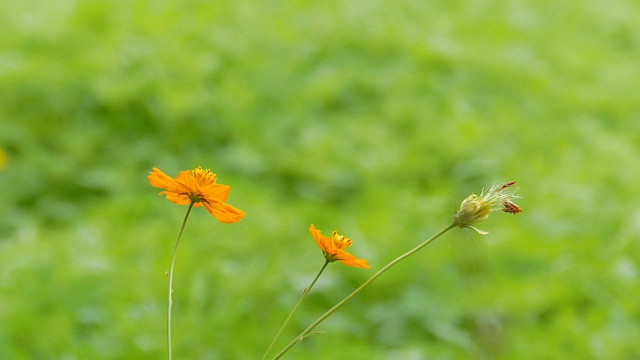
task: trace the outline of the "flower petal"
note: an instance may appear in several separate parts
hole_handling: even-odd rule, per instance
[[[189,198],[186,194],[181,194],[174,192],[167,191],[163,191],[158,194],[162,195],[166,195],[166,198],[170,201],[177,204],[182,205],[187,205],[191,202]]]
[[[326,253],[326,241],[324,241],[320,231],[315,228],[314,224],[311,224],[309,230],[313,238],[317,245],[323,252],[324,253]]]
[[[233,223],[239,221],[245,216],[245,213],[241,210],[222,202],[205,202],[204,205],[208,212],[212,215],[218,220],[223,223]]]
[[[215,201],[222,202],[226,202],[229,194],[230,188],[229,186],[220,184],[211,184],[204,186],[200,186],[200,192],[209,202]]]
[[[149,172],[148,179],[151,185],[158,188],[162,188],[167,189],[176,187],[175,180],[167,175],[159,169],[154,167],[153,172]]]
[[[322,235],[320,231],[316,229],[312,223],[309,230],[317,245],[322,250],[324,254],[332,257],[336,250],[334,245],[332,241],[328,238]]]
[[[482,230],[472,225],[468,225],[466,226],[477,232],[478,234],[485,235],[489,234],[489,232],[487,231]]]
[[[180,188],[181,192],[186,193],[201,194],[198,184],[190,171],[181,171],[176,178],[176,183],[178,183]]]
[[[356,258],[355,256],[349,253],[342,251],[341,250],[341,254],[336,255],[336,259],[340,261],[344,264],[348,266],[356,267],[361,268],[370,268],[370,267],[367,262],[367,260],[361,259]]]

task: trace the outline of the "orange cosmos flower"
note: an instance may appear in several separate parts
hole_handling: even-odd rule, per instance
[[[338,260],[348,266],[363,268],[370,268],[366,260],[357,258],[353,255],[343,250],[352,244],[352,240],[343,235],[339,235],[337,231],[333,231],[331,239],[322,235],[320,231],[316,229],[312,223],[309,229],[316,243],[322,250],[327,261],[332,262]]]
[[[148,178],[151,185],[158,188],[167,189],[158,194],[165,195],[167,199],[174,203],[182,205],[187,205],[193,203],[193,207],[200,207],[204,206],[208,212],[212,214],[218,221],[225,223],[231,223],[236,222],[245,216],[244,212],[232,206],[225,203],[227,199],[230,188],[228,185],[216,184],[216,175],[208,169],[204,171],[200,166],[192,171],[181,171],[175,179],[167,175],[160,170],[154,167]]]

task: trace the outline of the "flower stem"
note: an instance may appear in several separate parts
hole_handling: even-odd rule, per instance
[[[284,354],[299,342],[309,335],[312,330],[346,303],[366,287],[390,268],[409,256],[415,253],[451,229],[458,225],[454,222],[453,222],[413,249],[400,256],[386,265],[367,280],[359,287],[320,317],[306,329],[301,333],[279,353],[274,358],[274,360],[280,359]]]
[[[174,247],[169,274],[168,297],[168,305],[167,328],[167,335],[168,355],[168,359],[171,360],[172,358],[171,328],[172,301],[173,283],[173,279],[174,267],[177,249],[187,221],[189,214],[193,207],[194,203],[192,202],[189,206],[182,224],[176,243]]]
[[[319,272],[311,283],[304,291],[301,297],[296,304],[290,313],[278,332],[275,336],[272,342],[261,359],[264,360],[285,328],[288,324],[291,319],[299,306],[313,287],[327,266],[330,262],[326,260]]]

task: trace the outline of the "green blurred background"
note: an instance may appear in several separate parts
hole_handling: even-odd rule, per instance
[[[373,268],[366,270],[331,264],[276,347],[283,345],[382,266],[446,225],[459,201],[496,181],[518,180],[522,215],[496,213],[480,227],[491,232],[486,237],[454,230],[388,272],[317,329],[323,332],[302,342],[286,356],[293,359],[640,359],[640,216],[638,179],[640,174],[640,5],[633,1],[306,1],[85,1],[0,2],[0,150],[7,157],[0,175],[0,359],[160,359],[165,357],[166,277],[171,251],[186,209],[160,198],[145,178],[154,165],[174,177],[181,170],[202,166],[216,171],[220,183],[231,185],[229,203],[248,213],[240,223],[223,225],[200,208],[191,215],[177,256],[174,302],[174,356],[180,359],[259,359],[295,302],[324,262],[307,229],[312,222],[327,235],[335,228],[355,240],[350,252],[367,259]]]

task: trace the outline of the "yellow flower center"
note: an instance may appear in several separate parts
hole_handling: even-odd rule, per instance
[[[209,169],[204,170],[200,166],[192,171],[192,174],[194,178],[199,185],[205,185],[214,184],[216,181],[216,174],[215,174]]]
[[[332,240],[338,249],[344,249],[346,248],[352,244],[352,240],[343,235],[338,235],[337,231],[333,231],[332,234]]]

